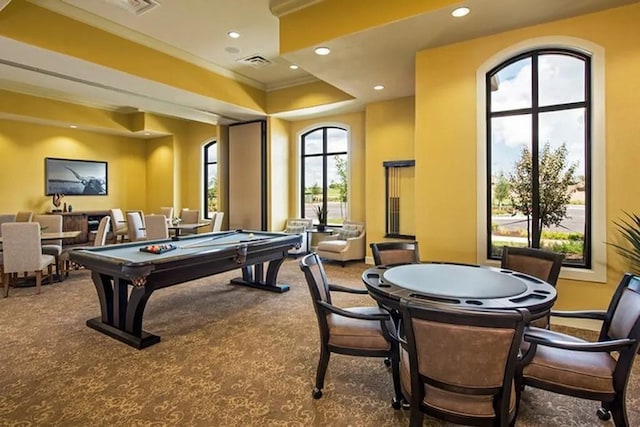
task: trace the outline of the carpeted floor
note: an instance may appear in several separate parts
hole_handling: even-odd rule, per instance
[[[0,299],[0,353],[2,361],[0,380],[0,426],[402,426],[408,425],[408,411],[391,409],[392,390],[390,373],[381,360],[333,355],[329,365],[323,398],[315,401],[311,396],[318,355],[318,328],[305,282],[295,260],[287,260],[280,273],[280,282],[292,285],[289,293],[277,294],[227,284],[238,272],[223,274],[157,291],[151,298],[146,310],[144,329],[162,336],[160,344],[139,351],[86,327],[85,320],[100,315],[96,294],[87,271],[73,271],[65,282],[44,287],[41,296],[34,295],[35,288],[11,289],[9,299]],[[611,426],[612,422],[601,422],[595,416],[597,403],[552,394],[528,388],[524,394],[518,421],[519,426]],[[360,274],[367,266],[356,263],[347,266],[327,265],[327,272],[333,283],[361,286]],[[631,425],[640,425],[640,382],[637,366],[627,393]],[[340,305],[374,305],[368,296],[340,295],[333,301]],[[424,425],[446,425],[427,416]]]

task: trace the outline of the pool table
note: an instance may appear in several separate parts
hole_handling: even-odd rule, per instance
[[[277,292],[285,292],[290,288],[276,283],[278,271],[290,248],[301,245],[301,235],[243,230],[231,231],[182,236],[175,240],[170,239],[138,242],[74,250],[69,254],[72,262],[91,270],[101,310],[101,316],[87,321],[88,326],[136,348],[141,349],[159,342],[161,337],[142,330],[144,309],[150,296],[155,290],[230,270],[241,269],[243,276],[233,279],[230,283]]]

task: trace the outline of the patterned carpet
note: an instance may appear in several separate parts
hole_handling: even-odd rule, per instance
[[[11,289],[9,299],[0,299],[0,351],[3,367],[0,377],[0,426],[331,426],[408,426],[408,411],[391,409],[392,390],[390,373],[381,360],[333,355],[329,365],[323,398],[315,401],[311,396],[318,355],[318,329],[307,289],[296,260],[287,260],[280,273],[280,282],[292,285],[290,292],[278,294],[230,285],[228,280],[239,273],[232,272],[157,291],[151,298],[146,310],[144,329],[162,336],[160,344],[139,351],[86,327],[85,320],[100,315],[96,295],[87,271],[73,271],[66,282],[43,287],[42,295],[34,295],[34,288]],[[595,416],[597,403],[570,398],[527,388],[524,394],[518,421],[519,426],[611,426],[612,422],[601,422]],[[356,263],[345,266],[327,265],[328,275],[334,283],[361,286],[360,274],[367,266]],[[631,425],[640,425],[640,383],[637,366],[628,391],[628,403]],[[341,295],[333,301],[340,305],[374,305],[367,296]],[[425,426],[447,425],[426,416]]]

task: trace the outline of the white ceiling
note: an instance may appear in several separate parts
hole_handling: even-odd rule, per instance
[[[280,56],[278,50],[278,19],[270,12],[270,0],[156,0],[158,6],[139,15],[116,5],[121,0],[27,0],[33,3],[107,31],[265,90],[270,90],[321,79],[353,96],[356,100],[318,108],[285,113],[278,116],[296,120],[324,114],[355,111],[372,102],[412,95],[414,91],[414,55],[419,50],[526,26],[636,2],[639,0],[469,0],[463,2],[472,9],[465,18],[454,19],[447,8],[324,42],[333,52],[325,57],[314,55],[312,47]],[[0,37],[0,88],[38,95],[92,106],[122,111],[145,111],[212,123],[229,123],[262,117],[263,113],[245,109],[70,57]],[[265,58],[270,64],[257,67],[244,63],[240,59],[255,55]],[[299,5],[320,0],[271,0],[272,4],[290,3]],[[227,31],[238,31],[242,36],[237,39],[228,38]],[[384,84],[385,91],[373,91],[374,84]],[[289,70],[290,63],[299,64],[300,70]]]

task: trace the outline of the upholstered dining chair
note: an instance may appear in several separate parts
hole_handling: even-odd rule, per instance
[[[15,222],[31,222],[33,218],[33,212],[29,211],[18,211],[16,215],[15,216]]]
[[[169,237],[168,228],[167,218],[163,215],[145,215],[145,223],[146,239],[151,240],[162,239],[166,239]]]
[[[139,212],[128,212],[127,215],[127,221],[128,237],[130,242],[133,242],[143,240],[147,238],[145,229],[143,219]]]
[[[503,249],[501,263],[501,268],[523,273],[543,280],[555,287],[558,279],[564,257],[564,254],[554,252],[541,249],[524,247],[514,247],[504,246]],[[549,328],[549,316],[534,320],[531,325],[538,327]]]
[[[517,388],[519,394],[525,385],[579,398],[600,401],[602,406],[596,411],[599,418],[606,420],[612,416],[616,427],[629,426],[626,408],[626,389],[632,366],[637,353],[640,348],[640,277],[628,273],[623,276],[612,297],[607,311],[585,311],[569,312],[552,311],[552,316],[601,320],[602,324],[597,342],[590,342],[570,335],[540,328],[528,328],[523,339],[530,344],[527,352],[524,356],[516,378],[519,384]]]
[[[180,218],[184,224],[194,224],[199,223],[200,219],[200,210],[195,210],[183,209],[181,211]]]
[[[507,310],[464,310],[442,305],[420,304],[401,299],[400,309],[403,317],[404,336],[400,350],[401,378],[402,390],[410,402],[410,427],[423,426],[424,414],[458,424],[473,425],[513,425],[517,412],[516,396],[514,388],[519,350],[524,328],[530,317],[527,309]]]
[[[2,258],[3,269],[4,298],[8,296],[11,277],[24,272],[35,272],[36,282],[36,293],[40,295],[43,272],[46,268],[49,283],[52,283],[54,256],[42,254],[40,235],[40,225],[35,222],[27,222],[25,223],[6,223],[2,224],[3,246],[3,260]]]
[[[216,232],[221,231],[222,227],[222,223],[224,218],[225,213],[221,211],[216,211],[215,214],[214,218],[212,218],[212,226],[211,230],[212,232]]]
[[[6,222],[15,222],[15,214],[0,214],[0,225]],[[2,249],[2,245],[0,242],[0,252]],[[2,236],[1,229],[0,227],[0,236]]]
[[[166,217],[168,222],[173,221],[174,209],[173,207],[161,207],[160,210],[161,214],[165,216]]]
[[[63,216],[58,214],[45,215],[34,215],[33,221],[40,223],[41,231],[46,232],[63,232]],[[54,256],[56,261],[56,273],[60,278],[61,270],[63,269],[60,264],[60,258],[63,251],[63,244],[62,239],[50,241],[50,240],[42,244],[42,253]]]
[[[111,220],[110,216],[105,216],[101,218],[93,242],[93,246],[104,246],[107,241],[107,237],[110,231]],[[81,247],[70,247],[63,250],[60,261],[65,277],[68,277],[69,271],[71,267],[71,263],[69,257],[69,252],[75,250],[83,248]]]
[[[370,244],[375,265],[378,266],[416,263],[420,262],[419,250],[417,241],[390,241],[388,242],[375,242]]]
[[[113,238],[113,242],[117,243],[119,239],[122,243],[128,236],[128,225],[126,221],[123,213],[121,209],[117,208],[109,209],[111,221],[111,226]]]
[[[313,253],[302,258],[299,265],[304,274],[311,296],[319,327],[320,337],[320,356],[317,368],[315,386],[311,395],[316,399],[322,398],[325,376],[331,353],[357,356],[390,358],[392,362],[392,374],[394,389],[393,407],[397,409],[401,407],[401,395],[399,375],[398,343],[392,336],[394,326],[389,313],[382,308],[372,306],[360,307],[340,308],[332,303],[331,292],[345,292],[361,294],[367,294],[366,290],[354,289],[328,283],[324,268],[318,255]]]

